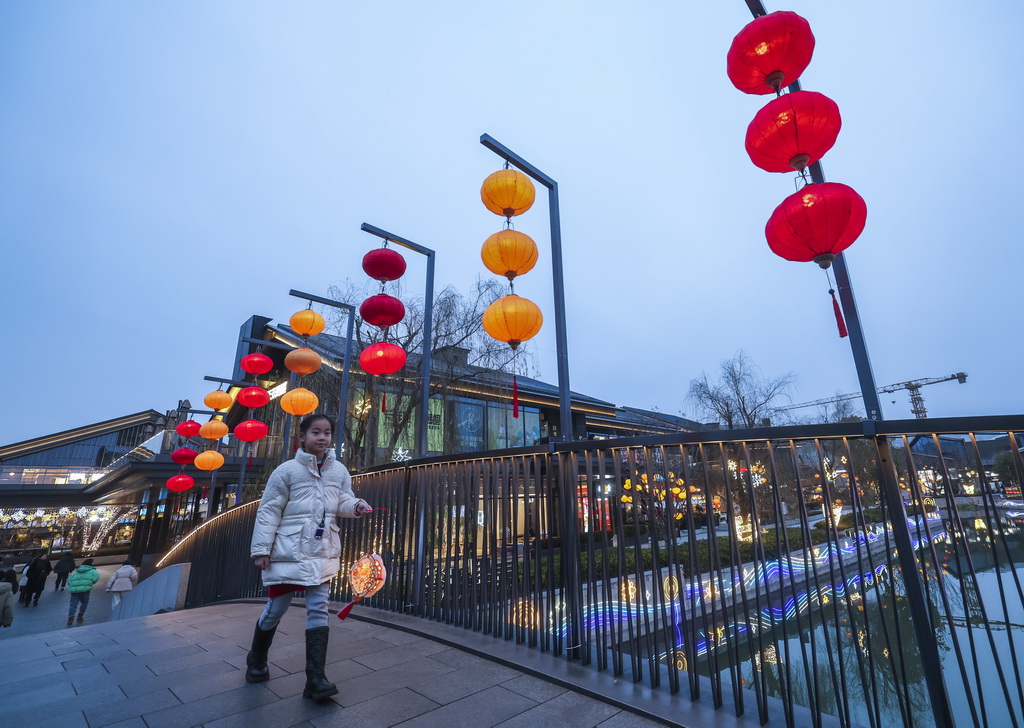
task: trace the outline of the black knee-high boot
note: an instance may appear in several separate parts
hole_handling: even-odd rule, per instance
[[[306,672],[307,682],[302,696],[317,701],[322,700],[337,694],[338,690],[335,684],[328,682],[324,673],[328,646],[329,628],[325,626],[306,630]]]
[[[262,630],[257,622],[254,633],[251,648],[247,656],[247,670],[245,678],[247,683],[256,683],[265,681],[269,679],[269,669],[267,665],[268,654],[277,626],[270,630]]]

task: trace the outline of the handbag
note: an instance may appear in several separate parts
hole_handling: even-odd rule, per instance
[[[18,582],[20,586],[27,586],[28,582],[28,577],[29,576],[25,575],[19,580],[21,581]]]

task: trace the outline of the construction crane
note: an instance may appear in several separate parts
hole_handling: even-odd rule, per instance
[[[928,378],[917,379],[884,386],[877,389],[878,393],[892,393],[902,390],[908,390],[911,403],[911,410],[917,419],[923,419],[927,417],[927,411],[920,391],[921,387],[933,384],[955,380],[959,383],[966,383],[967,373],[959,372],[946,377]],[[779,408],[781,410],[789,410],[830,404],[861,397],[861,392],[837,395],[831,397]]]

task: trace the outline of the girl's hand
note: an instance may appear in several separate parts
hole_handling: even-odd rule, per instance
[[[363,502],[359,502],[355,507],[354,512],[356,516],[361,516],[372,511],[373,510],[370,506]]]
[[[269,568],[270,562],[269,556],[257,556],[253,558],[254,565],[261,570],[265,570]]]

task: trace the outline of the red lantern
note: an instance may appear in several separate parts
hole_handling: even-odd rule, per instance
[[[367,253],[362,260],[362,268],[368,276],[383,283],[399,279],[406,271],[406,261],[400,253],[389,248],[378,248]]]
[[[404,367],[407,357],[405,351],[400,347],[392,343],[381,342],[369,346],[360,354],[360,366],[369,374],[378,376],[395,373]]]
[[[808,91],[799,91],[781,96],[771,101],[757,113],[747,129],[745,143],[747,153],[754,164],[765,171],[785,173],[795,170],[802,171],[806,166],[815,162],[831,149],[837,138],[842,123],[838,107],[832,100],[820,93]]]
[[[167,481],[166,484],[167,489],[174,492],[184,492],[191,488],[194,484],[194,479],[190,476],[181,474],[170,477]]]
[[[384,294],[378,294],[366,299],[361,305],[359,311],[363,320],[374,326],[385,328],[399,323],[405,316],[405,308],[403,303],[397,298]]]
[[[268,435],[269,429],[266,423],[251,419],[242,422],[235,426],[233,434],[236,438],[244,442],[254,442],[264,438]]]
[[[749,94],[769,94],[795,82],[806,68],[813,54],[815,40],[807,21],[796,13],[788,11],[777,11],[756,19],[743,28],[733,41],[727,55],[727,73],[730,80],[737,89]]]
[[[199,433],[201,426],[198,422],[191,420],[187,420],[178,424],[175,429],[180,436],[188,438],[196,437]]]
[[[797,262],[815,262],[823,268],[828,268],[836,255],[850,246],[863,231],[866,220],[866,204],[860,195],[847,185],[828,182],[808,185],[786,199],[775,209],[765,228],[766,239],[773,252],[785,259]]]
[[[240,390],[236,396],[236,401],[244,407],[249,408],[256,408],[264,406],[270,401],[270,396],[266,389],[256,386],[251,386]]]
[[[273,360],[267,355],[260,353],[255,353],[244,356],[240,361],[240,366],[246,373],[257,375],[268,373],[273,369]]]
[[[173,462],[182,466],[192,464],[199,453],[191,448],[179,448],[172,452],[171,457]]]

